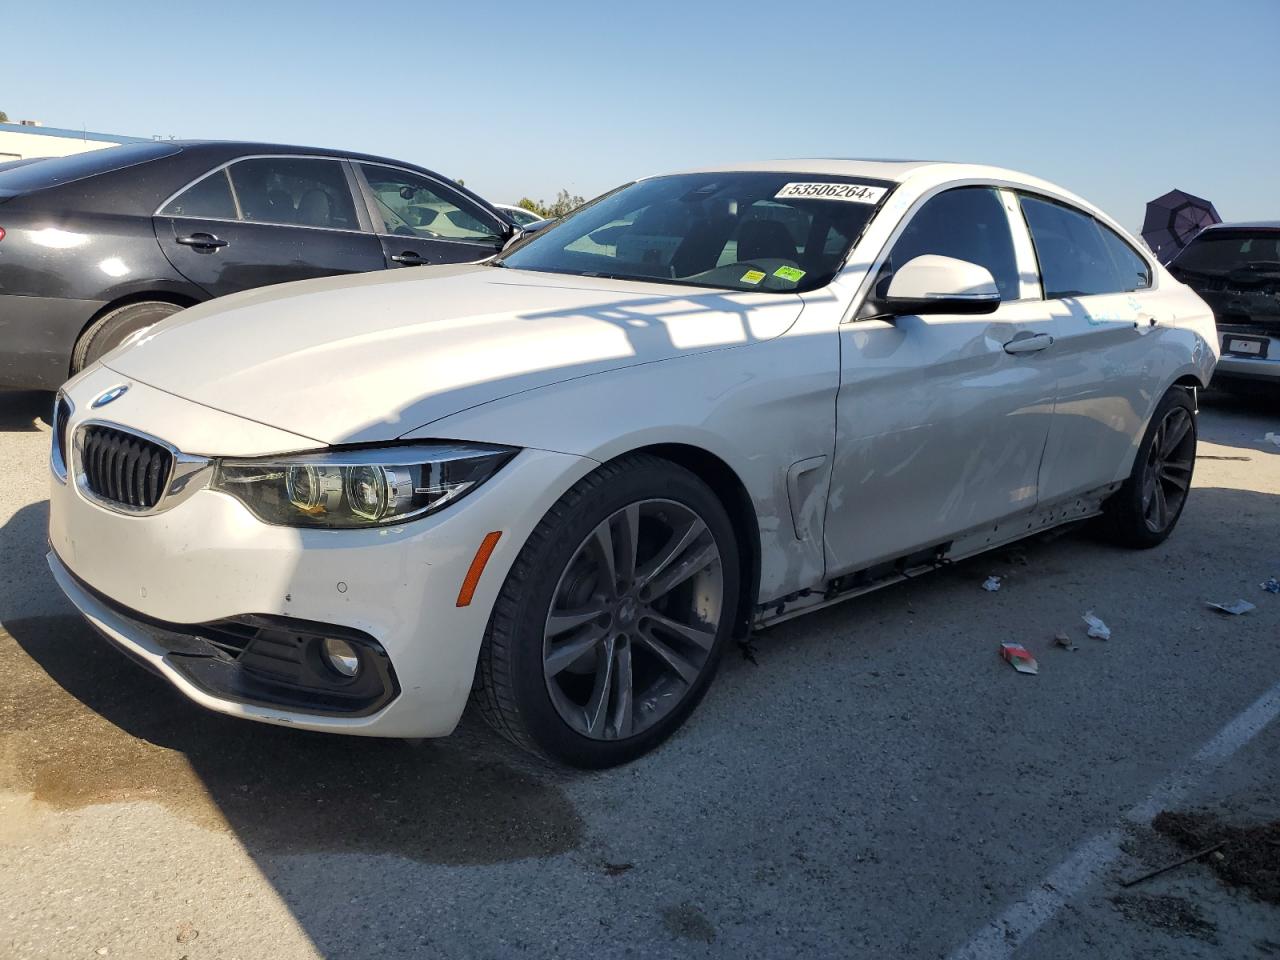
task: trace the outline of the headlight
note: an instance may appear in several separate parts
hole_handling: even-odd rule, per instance
[[[357,528],[402,522],[429,514],[462,497],[489,478],[518,452],[512,448],[458,443],[443,443],[426,445],[360,449],[259,460],[219,460],[216,466],[212,487],[235,497],[266,523],[304,527]]]

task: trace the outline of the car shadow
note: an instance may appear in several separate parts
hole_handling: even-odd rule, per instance
[[[40,424],[47,428],[50,424],[54,399],[54,393],[42,391],[7,391],[0,391],[0,431],[22,431],[33,432],[41,429]]]
[[[581,821],[561,788],[574,775],[540,765],[496,737],[469,715],[451,738],[420,742],[319,734],[233,719],[201,708],[121,654],[66,605],[38,615],[17,614],[7,601],[0,636],[0,671],[10,680],[0,711],[0,730],[11,741],[0,770],[0,789],[21,790],[59,809],[133,800],[162,804],[204,826],[230,828],[256,860],[303,852],[385,853],[431,863],[472,864],[545,856],[570,850],[581,841]],[[0,554],[24,592],[59,594],[44,558],[47,502],[24,507],[0,529]]]

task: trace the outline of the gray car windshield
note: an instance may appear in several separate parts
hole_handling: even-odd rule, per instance
[[[730,289],[784,293],[814,289],[828,283],[892,187],[892,182],[806,173],[721,172],[667,176],[641,181],[607,195],[539,233],[496,261],[504,266],[535,271]]]

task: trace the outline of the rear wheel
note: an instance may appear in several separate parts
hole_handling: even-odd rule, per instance
[[[1175,527],[1189,495],[1196,457],[1197,433],[1195,404],[1187,390],[1175,386],[1168,392],[1157,407],[1137,453],[1131,475],[1121,488],[1108,502],[1103,522],[1106,533],[1113,540],[1123,545],[1138,548],[1153,547],[1164,541]]]
[[[94,321],[81,336],[73,351],[71,373],[76,373],[118,346],[129,336],[140,333],[165,318],[183,309],[174,303],[159,301],[143,301],[125,305],[109,311]]]
[[[485,717],[497,730],[527,750],[580,767],[605,767],[628,761],[653,748],[678,728],[706,692],[732,626],[739,586],[737,549],[730,520],[715,494],[692,473],[658,458],[637,454],[602,467],[577,484],[548,512],[518,557],[496,603],[480,656],[475,699]]]

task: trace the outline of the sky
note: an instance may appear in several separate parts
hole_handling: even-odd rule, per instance
[[[1280,218],[1280,105],[1276,67],[1280,39],[1280,0],[1165,0],[797,2],[666,0],[358,4],[320,0],[220,0],[216,3],[0,0],[0,106],[13,120],[35,118],[49,125],[140,136],[260,140],[350,149],[410,161],[459,179],[494,202],[552,198],[561,187],[588,198],[639,176],[743,160],[818,156],[965,160],[1012,167],[1058,183],[1096,203],[1132,229],[1140,226],[1145,201],[1176,187],[1209,198],[1226,220]]]

